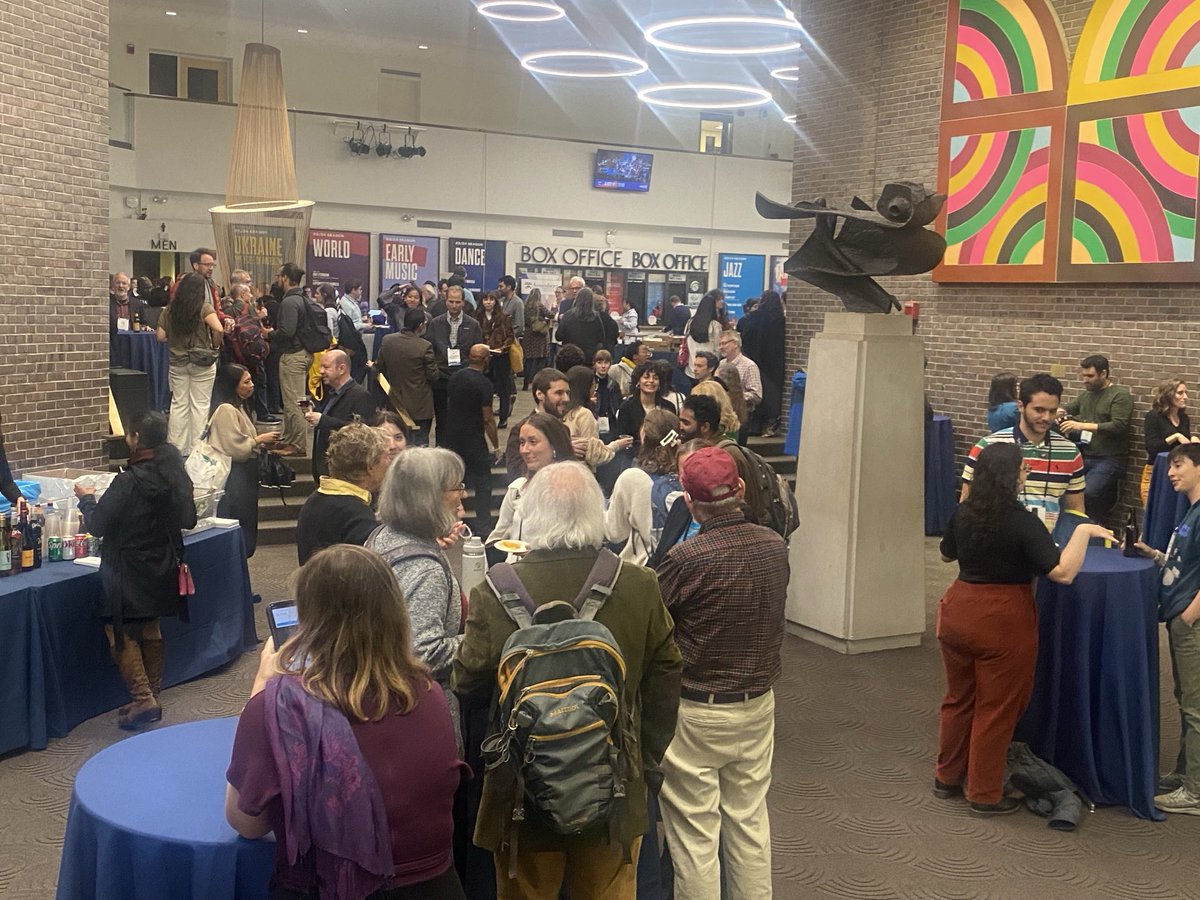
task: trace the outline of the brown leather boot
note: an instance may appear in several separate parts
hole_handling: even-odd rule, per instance
[[[129,730],[136,730],[161,719],[161,708],[150,689],[139,643],[127,637],[121,646],[115,650],[119,670],[131,694],[132,704],[118,719],[119,727]]]
[[[141,653],[150,690],[157,701],[161,692],[165,660],[165,641],[161,638],[143,638],[141,645]]]

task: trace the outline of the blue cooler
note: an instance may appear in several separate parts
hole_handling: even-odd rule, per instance
[[[788,428],[784,446],[784,454],[793,456],[798,455],[806,387],[807,373],[802,371],[796,373],[792,379],[792,392]]]

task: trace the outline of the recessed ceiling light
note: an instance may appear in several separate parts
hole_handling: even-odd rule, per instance
[[[166,10],[165,15],[175,17],[173,16],[177,16],[177,12],[175,11],[167,11]]]
[[[417,48],[419,50],[427,50],[429,49],[429,45],[425,44],[419,44]]]
[[[657,23],[644,30],[644,36],[648,42],[663,49],[690,53],[714,55],[735,55],[764,54],[790,51],[800,48],[801,44],[793,35],[797,32],[803,32],[803,27],[793,18],[743,15],[703,16],[675,19]],[[704,26],[720,26],[720,43],[710,44],[691,44],[667,40],[660,36],[665,32],[690,29]],[[734,29],[734,35],[739,27],[760,31],[775,30],[792,33],[779,36],[774,43],[755,45],[731,44],[730,29]]]
[[[521,58],[521,65],[531,71],[541,74],[566,77],[587,78],[629,77],[648,71],[649,65],[644,61],[630,54],[591,50],[547,50],[529,54]],[[595,61],[590,68],[572,66],[572,61],[589,61]]]
[[[721,83],[680,82],[646,87],[638,91],[638,98],[649,105],[683,109],[733,109],[757,106],[772,102],[771,93],[758,86]]]
[[[565,10],[555,3],[548,0],[487,0],[477,6],[478,12],[487,17],[504,21],[532,23],[553,21],[567,16]]]
[[[781,81],[788,82],[799,82],[799,66],[789,66],[775,69],[770,72],[771,76]]]
[[[298,34],[309,34],[308,30],[303,28],[300,28],[296,30]]]

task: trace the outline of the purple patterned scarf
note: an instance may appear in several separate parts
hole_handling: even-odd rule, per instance
[[[394,872],[391,837],[381,790],[362,753],[345,714],[306,693],[296,675],[285,675],[268,681],[265,691],[267,736],[280,780],[287,862],[292,866],[311,853],[323,900],[361,900],[387,884]]]

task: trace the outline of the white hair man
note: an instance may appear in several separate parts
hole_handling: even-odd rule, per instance
[[[671,636],[671,621],[665,610],[653,571],[625,562],[595,620],[609,628],[625,661],[627,698],[633,732],[640,736],[641,761],[626,784],[628,813],[618,818],[616,840],[610,843],[608,827],[564,838],[530,816],[515,826],[519,833],[508,835],[515,798],[501,771],[486,773],[474,840],[477,845],[496,853],[497,897],[557,896],[565,869],[572,894],[604,884],[612,891],[605,896],[633,896],[636,886],[636,861],[646,818],[646,790],[643,773],[655,773],[675,730],[682,660]],[[560,462],[541,469],[529,482],[522,501],[527,514],[523,533],[533,549],[513,567],[535,604],[575,598],[584,586],[601,551],[604,535],[604,499],[591,470],[579,462]],[[466,630],[455,661],[452,683],[457,694],[486,702],[496,689],[497,668],[504,643],[516,628],[486,581],[472,591]],[[516,848],[516,876],[510,878],[510,839]]]

